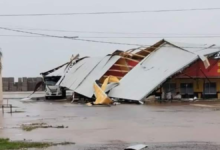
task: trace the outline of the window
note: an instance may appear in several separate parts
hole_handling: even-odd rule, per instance
[[[181,82],[180,87],[181,94],[193,94],[194,92],[193,87],[193,83],[182,83]]]
[[[57,82],[53,81],[45,81],[45,84],[48,86],[52,86],[56,85]]]
[[[163,87],[163,88],[166,93],[169,92],[176,93],[176,84],[174,83],[165,83]]]
[[[60,80],[61,76],[46,76],[48,77],[44,77],[45,84],[49,86],[53,86],[57,84],[56,83]]]
[[[204,83],[204,93],[207,94],[216,94],[217,90],[216,92],[216,83]]]

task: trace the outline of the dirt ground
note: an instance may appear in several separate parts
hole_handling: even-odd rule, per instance
[[[130,105],[126,104],[109,107],[90,107],[78,104],[71,104],[67,102],[42,101],[23,103],[12,94],[10,98],[9,103],[18,108],[13,108],[13,111],[23,111],[20,113],[0,113],[0,137],[9,138],[12,140],[43,141],[54,142],[62,142],[66,141],[70,142],[74,142],[77,144],[64,147],[62,146],[51,147],[47,150],[73,149],[82,150],[120,150],[133,144],[144,143],[149,145],[149,150],[166,150],[170,149],[181,150],[185,149],[198,150],[208,149],[211,150],[216,150],[220,149],[220,102],[213,102],[185,103],[146,105]],[[65,126],[65,128],[39,128],[29,131],[22,130],[21,125],[24,124],[32,124],[35,123],[45,123],[52,126]]]

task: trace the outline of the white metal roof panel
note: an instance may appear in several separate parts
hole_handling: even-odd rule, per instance
[[[102,59],[103,58],[99,58],[96,57],[92,58],[88,58],[86,62],[73,74],[75,75],[71,77],[74,78],[74,81],[69,88],[75,91],[76,89],[85,79],[93,70],[99,63]]]
[[[64,87],[66,87],[78,93],[87,97],[92,97],[94,93],[93,84],[95,81],[96,80],[100,79],[117,60],[120,59],[120,56],[107,56],[103,57],[98,57],[90,58],[86,58],[80,61],[69,68],[68,68],[66,72],[61,79],[58,84],[59,84]]]
[[[98,58],[86,58],[73,65],[71,69],[70,67],[67,72],[61,80],[60,86],[66,87],[72,90],[76,90],[75,89],[78,85],[83,79],[95,66],[98,62],[96,61],[101,60]],[[88,69],[85,69],[86,68]]]
[[[86,58],[73,65],[69,66],[69,67],[66,71],[64,75],[63,75],[57,84],[58,85],[65,87],[70,88],[70,87],[75,80],[77,70],[88,61],[87,59],[89,58]]]
[[[220,48],[216,46],[213,46],[213,47],[200,50],[197,50],[195,53],[199,54],[197,55],[202,55],[206,56],[207,55],[211,55],[216,53],[220,51],[219,50]]]
[[[181,48],[193,53],[200,55],[206,55],[218,52],[219,50],[219,46],[217,46],[214,44],[197,44],[187,43],[173,42],[167,41],[170,43]]]
[[[161,84],[169,77],[182,69],[186,66],[188,65],[199,58],[199,53],[194,51],[193,53],[174,46],[172,46],[169,44],[165,44],[157,50],[154,51],[143,60],[124,77],[120,82],[119,86],[118,86],[110,91],[109,96],[112,97],[124,99],[135,100],[141,100],[150,94]],[[207,48],[206,52],[202,52],[202,54],[208,54],[211,52],[218,52],[219,50],[220,49],[212,50],[208,50]]]
[[[93,84],[96,81],[94,80],[99,80],[112,66],[112,65],[116,63],[116,61],[120,59],[120,56],[107,56],[103,58],[102,59],[94,68],[83,80],[76,89],[75,92],[76,92],[90,98],[92,97],[94,93]]]

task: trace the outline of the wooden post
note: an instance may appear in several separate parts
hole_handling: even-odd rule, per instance
[[[200,91],[198,94],[198,98],[201,99],[202,97]]]
[[[220,99],[220,93],[217,93],[217,97],[219,101]]]
[[[10,105],[10,112],[12,115],[12,105]]]

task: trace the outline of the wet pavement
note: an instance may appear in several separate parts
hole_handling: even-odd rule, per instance
[[[132,144],[143,143],[151,146],[147,149],[181,149],[179,150],[186,149],[219,149],[220,139],[220,102],[214,103],[191,104],[187,103],[175,104],[139,105],[120,105],[109,107],[90,107],[83,105],[71,104],[68,102],[41,101],[30,103],[23,103],[18,99],[14,99],[16,96],[11,95],[11,100],[8,102],[19,108],[13,108],[13,110],[26,111],[22,113],[16,113],[12,114],[8,113],[0,114],[0,137],[10,138],[12,140],[26,140],[37,141],[60,142],[67,141],[76,143],[76,145],[66,146],[65,149],[93,150],[98,149],[122,149]],[[29,123],[45,123],[49,125],[56,126],[64,125],[66,128],[56,129],[58,128],[39,129],[33,130],[29,132],[21,130],[20,125]],[[47,149],[62,149],[64,146],[50,147]]]
[[[220,148],[220,146],[216,144],[204,142],[178,142],[176,143],[149,143],[150,145],[146,148],[141,150],[219,150]],[[104,145],[82,145],[70,146],[66,146],[65,149],[70,150],[124,150],[129,144],[108,144]],[[59,147],[59,146],[57,147],[51,147],[47,149],[49,150],[63,150],[63,147]]]

